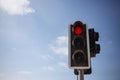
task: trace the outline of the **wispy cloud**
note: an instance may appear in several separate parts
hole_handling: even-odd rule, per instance
[[[60,62],[59,61],[58,66],[65,68],[67,68],[67,64],[64,62]]]
[[[57,46],[51,46],[51,49],[56,53],[62,55],[67,55],[67,48],[62,46],[61,47]]]
[[[41,55],[41,57],[40,55],[41,59],[46,60],[53,60],[54,59],[51,55],[45,54],[47,55]]]
[[[67,47],[68,43],[67,45],[68,37],[66,36],[60,36],[56,38],[55,43],[57,45],[53,45],[50,47],[52,51],[58,54],[63,55],[68,55],[68,48]]]
[[[30,1],[28,0],[0,0],[0,6],[1,10],[5,11],[6,12],[11,15],[26,15],[26,14],[35,12],[35,10],[34,9],[30,7]]]
[[[22,75],[22,77],[14,75],[10,75],[10,76],[7,75],[1,78],[0,76],[0,80],[30,80],[32,79],[28,79],[28,78],[24,76],[24,78]]]
[[[50,66],[46,66],[42,67],[42,70],[49,71],[54,71],[55,70],[54,67]]]
[[[32,71],[28,71],[22,70],[21,71],[17,71],[17,74],[32,74]]]
[[[67,45],[67,43],[68,37],[66,36],[61,36],[57,37],[56,41],[58,45]]]

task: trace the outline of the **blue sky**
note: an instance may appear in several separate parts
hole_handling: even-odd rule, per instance
[[[120,48],[119,42],[120,40],[119,34],[120,26],[120,1],[118,0],[62,0],[0,0],[0,80],[56,80],[75,80],[76,76],[74,75],[73,70],[68,68],[68,56],[67,49],[68,42],[67,44],[68,36],[68,26],[78,20],[82,21],[83,23],[87,23],[89,28],[93,28],[96,30],[95,31],[99,32],[100,36],[99,42],[101,46],[101,50],[100,54],[97,55],[96,58],[92,58],[92,74],[90,75],[85,76],[85,80],[118,80],[120,79],[119,75],[120,69],[119,70],[120,65],[119,60],[120,60],[119,56],[120,56],[119,52]]]

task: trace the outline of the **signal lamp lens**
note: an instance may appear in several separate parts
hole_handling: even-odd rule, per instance
[[[74,32],[75,34],[80,35],[83,31],[81,27],[75,27]]]
[[[73,55],[73,61],[76,62],[74,63],[78,65],[83,64],[84,60],[85,62],[85,57],[83,52],[78,50],[79,51],[75,51],[75,53]]]
[[[76,49],[83,49],[84,47],[84,42],[83,38],[78,36],[79,37],[77,37],[74,39],[72,45],[73,43],[73,47],[74,45]]]

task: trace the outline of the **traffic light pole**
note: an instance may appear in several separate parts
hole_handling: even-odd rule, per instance
[[[83,70],[79,70],[79,77],[80,75],[79,79],[81,80],[84,80],[84,70],[82,69]]]

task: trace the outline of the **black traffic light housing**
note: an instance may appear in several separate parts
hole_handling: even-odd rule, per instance
[[[68,42],[69,46],[69,54],[68,52],[69,58],[68,57],[69,61],[68,59],[69,62],[69,66],[70,68],[79,69],[89,69],[90,67],[90,55],[89,36],[88,29],[86,25],[79,21],[77,21],[72,25],[70,25],[69,30],[69,44]]]
[[[92,73],[92,68],[88,69],[84,69],[84,74],[87,75]],[[79,73],[78,69],[74,69],[74,73],[75,75],[79,75]]]
[[[99,33],[94,31],[94,28],[87,29],[89,28],[86,25],[79,21],[74,22],[76,23],[70,25],[69,28],[68,47],[69,45],[68,54],[68,59],[69,59],[68,61],[69,67],[74,69],[74,73],[75,75],[79,75],[79,71],[84,72],[85,76],[86,74],[90,74],[92,73],[91,60],[92,57],[96,57],[96,54],[100,53],[100,44],[98,44],[95,42],[99,40]]]
[[[94,28],[90,28],[92,29],[89,29],[89,35],[90,49],[90,56],[92,57],[96,57],[96,54],[99,53],[100,53],[100,44],[96,44],[96,41],[100,40],[99,39],[99,33],[94,31]]]

